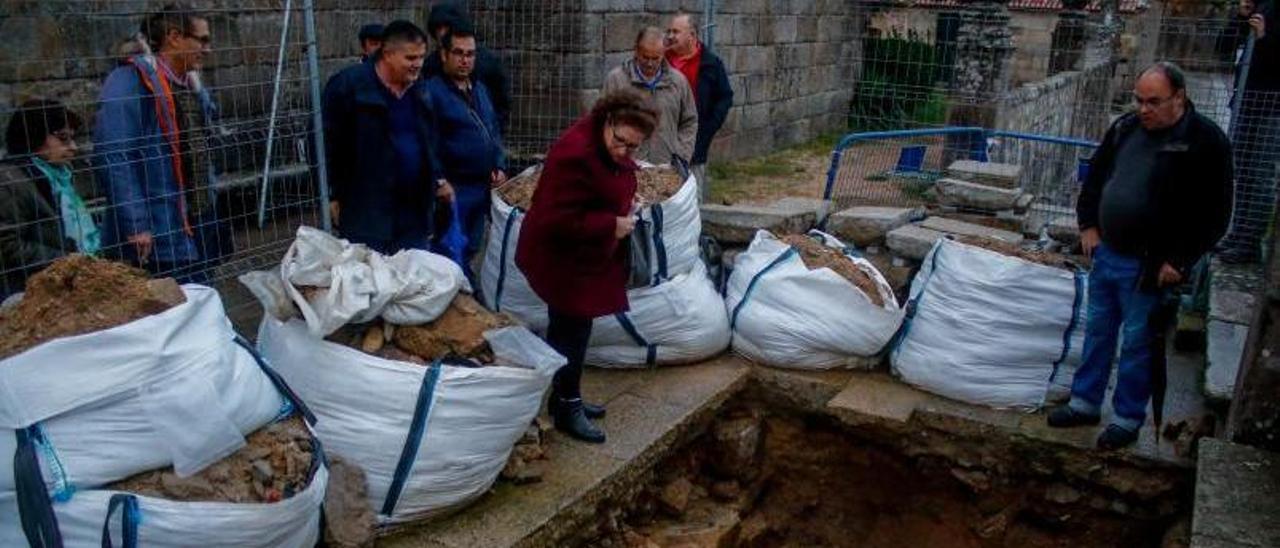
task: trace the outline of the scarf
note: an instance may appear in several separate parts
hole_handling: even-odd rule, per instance
[[[58,205],[64,236],[75,242],[79,251],[88,255],[97,255],[101,249],[101,238],[99,230],[83,201],[74,188],[72,181],[72,172],[68,166],[56,166],[49,164],[39,157],[34,157],[33,164],[46,178],[49,182]]]

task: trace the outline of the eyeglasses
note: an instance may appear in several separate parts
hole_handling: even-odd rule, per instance
[[[615,124],[610,124],[610,128],[613,140],[614,140],[614,147],[622,148],[626,151],[631,152],[638,150],[642,144],[638,143],[632,143],[623,138],[618,132]]]
[[[1163,98],[1143,98],[1135,93],[1132,97],[1134,104],[1140,108],[1142,107],[1146,107],[1153,110],[1159,108],[1174,98],[1174,94]]]
[[[66,145],[71,145],[75,143],[75,132],[65,129],[57,131],[51,133],[51,135]]]

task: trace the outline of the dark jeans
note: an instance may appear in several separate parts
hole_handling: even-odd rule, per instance
[[[1151,326],[1151,317],[1164,298],[1161,292],[1150,293],[1138,289],[1142,267],[1140,258],[1120,254],[1103,244],[1094,250],[1093,269],[1088,278],[1088,316],[1083,352],[1083,362],[1075,374],[1069,406],[1075,411],[1090,415],[1100,415],[1103,401],[1115,358],[1118,339],[1123,332],[1123,344],[1120,350],[1116,385],[1112,399],[1114,411],[1113,423],[1132,431],[1139,429],[1145,420],[1148,401],[1151,395],[1151,364],[1154,329],[1161,329],[1166,326]]]
[[[1242,258],[1255,259],[1260,256],[1263,238],[1272,219],[1276,198],[1277,164],[1280,160],[1280,92],[1252,92],[1246,91],[1232,133],[1236,180],[1233,211],[1230,229],[1220,246],[1222,250]]]
[[[479,281],[471,267],[474,258],[479,252],[484,241],[486,225],[490,204],[490,184],[486,181],[476,182],[461,182],[454,186],[456,195],[459,223],[467,240],[464,252],[463,270],[475,289],[480,287]]]
[[[549,321],[545,340],[550,346],[567,359],[568,363],[557,371],[553,379],[552,397],[563,399],[581,398],[581,379],[586,352],[591,334],[593,319],[576,317],[549,310]]]

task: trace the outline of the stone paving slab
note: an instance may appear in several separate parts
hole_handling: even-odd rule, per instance
[[[704,204],[701,209],[702,230],[704,234],[712,237],[723,245],[749,244],[758,230],[763,229],[779,234],[794,234],[805,233],[815,225],[818,212],[792,208],[778,208],[766,206]]]
[[[988,238],[1015,244],[1019,244],[1025,239],[1021,234],[978,224],[965,222],[938,216],[931,216],[920,223],[921,227],[959,236],[971,236]]]
[[[1191,548],[1240,547],[1267,547],[1280,546],[1280,469],[1280,456],[1254,448],[1207,437],[1200,442],[1196,478],[1195,500],[1193,514]]]
[[[815,224],[823,221],[828,212],[828,204],[823,200],[818,198],[794,197],[781,198],[765,206],[773,209],[798,213],[814,213]]]
[[[395,547],[550,546],[594,522],[596,505],[625,490],[684,436],[697,432],[702,424],[710,419],[723,402],[744,387],[752,369],[740,358],[725,356],[699,365],[631,371],[588,369],[584,377],[584,394],[591,400],[607,403],[609,415],[600,422],[610,437],[605,445],[593,445],[577,442],[552,431],[546,447],[551,457],[541,482],[523,486],[501,483],[473,505],[456,514],[427,523],[407,526],[380,540],[378,545]]]
[[[1219,284],[1210,284],[1209,307],[1209,319],[1232,323],[1246,325],[1250,324],[1254,313],[1254,307],[1256,303],[1255,294],[1243,291],[1228,289]]]
[[[1010,189],[1019,187],[1022,170],[1021,165],[990,162],[982,162],[971,160],[957,160],[947,167],[947,176],[962,180],[980,184]]]
[[[942,232],[922,227],[915,224],[911,224],[900,227],[889,232],[886,236],[886,244],[893,254],[899,257],[920,261],[926,257],[936,241],[946,235]]]
[[[887,233],[910,222],[924,214],[921,208],[905,208],[860,206],[840,211],[832,215],[828,221],[828,231],[843,241],[862,247],[876,245],[883,241]]]
[[[1014,209],[1022,195],[1021,191],[1016,189],[1008,189],[972,183],[956,179],[944,178],[936,182],[933,189],[936,193],[938,203],[944,205],[991,211]]]
[[[1206,363],[1204,378],[1204,390],[1206,398],[1215,403],[1225,403],[1232,399],[1237,378],[1244,352],[1249,330],[1249,326],[1211,319],[1207,324],[1206,335],[1207,340]]]

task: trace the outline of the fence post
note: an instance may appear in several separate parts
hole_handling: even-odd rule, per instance
[[[704,12],[703,19],[704,23],[703,40],[704,45],[709,49],[714,50],[715,38],[715,17],[716,11],[715,4],[715,0],[704,0]]]
[[[322,227],[327,233],[332,230],[329,205],[330,197],[328,181],[324,128],[323,124],[320,73],[318,63],[318,49],[315,25],[314,0],[304,0],[304,23],[310,91],[312,110],[312,132],[315,151],[314,156],[317,177]]]

